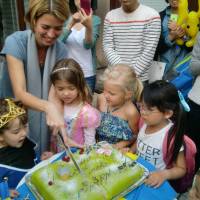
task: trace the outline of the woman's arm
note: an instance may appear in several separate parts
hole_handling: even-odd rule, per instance
[[[93,48],[96,44],[96,42],[99,36],[100,32],[100,27],[101,21],[99,17],[94,15],[93,15],[91,19],[91,24],[92,22],[91,28],[92,26],[92,30],[91,33],[89,29],[88,31],[89,31],[91,35],[92,32],[92,39],[88,44],[87,40],[84,40],[84,46],[86,49]],[[87,28],[86,31],[87,33]]]
[[[55,85],[51,85],[49,93],[48,100],[54,104],[62,115],[63,117],[64,113],[64,106],[62,101],[57,97],[56,92],[54,86]]]
[[[92,10],[89,15],[86,14],[84,10],[85,9],[81,9],[79,12],[80,18],[81,21],[80,21],[83,26],[85,26],[86,30],[85,35],[84,44],[88,44],[86,46],[91,44],[92,42],[92,35],[93,31],[92,24]]]
[[[27,92],[26,84],[26,80],[24,70],[23,62],[20,60],[12,56],[8,55],[6,55],[6,59],[7,61],[9,74],[11,81],[13,90],[16,98],[20,100],[25,105],[31,108],[41,111],[45,111],[46,109],[46,103],[45,101],[38,98]]]
[[[64,127],[64,120],[60,113],[58,111],[54,104],[45,100],[39,98],[35,96],[28,92],[27,93],[26,80],[24,70],[23,62],[20,60],[10,55],[6,55],[6,59],[7,61],[9,74],[11,81],[13,90],[16,98],[20,100],[25,105],[30,108],[40,111],[45,112],[48,117],[47,124],[50,126],[60,127]]]
[[[59,41],[60,39],[63,43],[67,43],[66,42],[68,38],[71,33],[71,30],[74,25],[79,22],[80,22],[80,17],[78,12],[74,14],[70,17],[70,19],[65,23],[65,27],[63,28],[63,32],[59,38]]]

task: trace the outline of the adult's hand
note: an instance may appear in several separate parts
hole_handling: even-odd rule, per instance
[[[60,132],[62,136],[63,140],[66,145],[67,146],[72,147],[83,148],[84,146],[77,143],[68,137],[67,136],[66,129],[64,128],[60,128]]]
[[[76,23],[80,22],[80,16],[79,12],[77,12],[73,14],[71,18],[71,20],[68,24],[66,28],[69,30],[71,30],[71,29]]]
[[[93,12],[91,8],[90,13],[88,16],[85,11],[85,10],[81,8],[79,11],[80,21],[84,27],[85,25],[86,28],[90,28],[91,30],[92,26],[92,16]]]
[[[46,111],[46,117],[47,125],[54,128],[61,128],[65,126],[64,123],[64,118],[61,112],[59,112],[58,108],[51,102],[48,101],[47,103],[45,113]]]

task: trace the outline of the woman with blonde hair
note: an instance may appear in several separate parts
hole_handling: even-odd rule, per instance
[[[26,15],[26,20],[29,24],[31,30],[17,31],[6,38],[2,53],[6,55],[6,59],[7,67],[4,67],[3,78],[3,91],[0,91],[0,96],[4,97],[13,96],[12,89],[16,98],[22,101],[23,104],[30,108],[28,111],[29,124],[30,132],[33,133],[29,136],[38,144],[39,149],[39,153],[44,150],[46,150],[49,145],[49,138],[47,125],[61,128],[62,126],[64,129],[64,121],[62,116],[51,102],[47,101],[50,84],[50,74],[55,63],[61,59],[66,57],[67,53],[64,45],[56,39],[61,35],[64,22],[68,19],[69,13],[68,8],[68,4],[66,0],[31,0],[29,3],[29,9]]]

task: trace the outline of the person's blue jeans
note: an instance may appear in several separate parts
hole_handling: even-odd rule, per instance
[[[96,75],[93,76],[85,78],[87,84],[91,90],[92,94],[93,93],[95,89],[96,79]]]

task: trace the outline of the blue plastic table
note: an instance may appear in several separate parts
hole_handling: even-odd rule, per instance
[[[127,200],[172,200],[176,198],[177,194],[169,184],[166,180],[159,188],[155,189],[144,184],[135,189],[124,197]],[[36,200],[31,192],[27,186],[25,182],[17,189],[19,191],[20,195],[19,197],[14,200],[27,200],[24,198],[29,197],[28,200]],[[150,171],[154,171],[155,169],[153,166],[143,159],[142,158],[138,158],[137,161],[143,165]],[[59,159],[59,157],[55,159]]]

